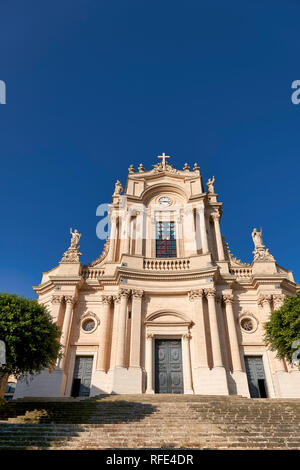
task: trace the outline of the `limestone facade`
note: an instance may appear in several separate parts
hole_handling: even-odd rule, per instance
[[[19,380],[14,398],[25,396],[67,396],[81,394],[80,390],[91,396],[101,393],[160,393],[160,380],[172,380],[178,376],[182,393],[220,395],[236,394],[250,397],[249,379],[255,382],[261,394],[261,383],[251,376],[251,371],[256,374],[253,358],[259,359],[264,375],[264,389],[267,397],[300,397],[300,372],[296,367],[276,358],[275,354],[268,350],[263,340],[263,325],[272,311],[280,306],[286,294],[295,295],[298,287],[291,272],[278,265],[263,243],[261,231],[253,230],[254,257],[251,265],[241,262],[232,255],[221,233],[222,206],[214,189],[215,178],[209,179],[205,190],[199,166],[195,164],[192,170],[187,163],[182,170],[177,170],[167,161],[168,157],[163,154],[152,170],[146,171],[141,163],[137,172],[130,166],[124,194],[122,184],[117,181],[109,209],[110,235],[99,258],[84,267],[80,262],[79,243],[80,233],[71,230],[71,243],[58,266],[43,275],[41,285],[34,287],[40,302],[46,305],[62,331],[61,339],[64,355],[54,371],[45,371],[27,384]],[[175,363],[164,363],[164,351],[170,351],[173,343]]]

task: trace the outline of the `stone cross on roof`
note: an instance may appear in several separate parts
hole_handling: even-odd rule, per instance
[[[166,159],[169,159],[170,157],[171,156],[166,156],[164,152],[161,156],[158,156],[158,158],[162,160],[162,166],[165,170],[166,164]]]

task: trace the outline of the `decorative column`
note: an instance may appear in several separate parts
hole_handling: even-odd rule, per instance
[[[274,310],[277,310],[281,308],[283,304],[285,299],[285,295],[283,294],[275,294],[271,297],[273,297],[273,302]]]
[[[125,238],[124,243],[124,254],[129,254],[130,250],[130,243],[131,229],[130,231],[131,223],[131,219],[133,214],[130,212],[126,214],[125,221],[125,227],[124,234]]]
[[[241,360],[239,344],[238,339],[235,319],[233,309],[233,295],[230,293],[223,295],[223,300],[225,304],[226,313],[228,329],[231,355],[233,371],[242,371],[243,369]]]
[[[266,320],[269,320],[269,318],[271,314],[271,307],[272,295],[260,295],[258,301],[259,305],[263,308],[265,314]],[[270,350],[268,351],[273,361],[275,372],[279,372],[277,371],[286,372],[285,366],[284,365],[283,360],[280,359],[276,357],[276,352]]]
[[[269,319],[271,312],[271,307],[272,295],[260,295],[258,300],[258,304],[262,307],[265,314],[266,320],[270,320]]]
[[[214,367],[223,367],[222,357],[221,353],[220,340],[218,325],[217,315],[216,308],[216,288],[208,288],[210,289],[205,289],[205,293],[207,297],[208,303],[208,307],[210,323],[211,335],[212,345],[213,359]]]
[[[66,307],[63,324],[62,331],[61,340],[61,344],[63,348],[63,356],[61,360],[59,365],[62,370],[63,370],[65,366],[69,343],[69,339],[71,328],[73,309],[74,303],[75,305],[75,300],[73,296],[65,296]]]
[[[146,364],[147,380],[147,384],[146,393],[150,394],[154,394],[153,381],[153,342],[154,334],[152,333],[148,333],[146,339]]]
[[[281,308],[283,304],[285,299],[285,295],[283,294],[274,294],[273,296],[272,294],[273,304],[274,310],[277,310]],[[276,370],[282,371],[286,372],[285,363],[284,365],[284,360],[280,359],[276,357],[276,353],[273,352],[275,365]]]
[[[104,295],[101,300],[103,305],[102,320],[100,326],[100,330],[99,345],[98,354],[97,369],[99,370],[106,371],[107,367],[108,357],[108,331],[110,312],[110,308],[112,300],[112,296],[108,295]]]
[[[208,246],[208,242],[206,228],[206,223],[204,211],[204,207],[201,206],[196,208],[196,210],[199,216],[199,222],[200,226],[199,229],[196,225],[196,232],[200,229],[201,238],[203,254],[208,253],[209,251]]]
[[[63,295],[53,295],[51,301],[52,305],[51,310],[51,317],[56,324],[59,318],[59,315],[62,304],[63,299]]]
[[[183,363],[184,385],[184,393],[187,394],[194,394],[192,382],[191,368],[190,347],[190,340],[191,336],[189,332],[188,334],[184,334],[182,337],[182,341]]]
[[[135,254],[141,256],[142,256],[143,252],[143,248],[144,230],[144,210],[142,207],[142,209],[136,212],[136,220],[135,241],[136,245],[135,250]]]
[[[62,307],[63,295],[53,295],[51,301],[52,305],[51,310],[51,315],[53,319],[53,320],[57,325],[57,323],[59,319],[59,315],[61,307]],[[59,366],[61,359],[57,359],[56,363],[56,367]]]
[[[219,261],[225,260],[224,251],[222,239],[220,227],[220,214],[219,212],[215,212],[211,214],[211,217],[214,223],[214,227],[216,236],[217,249],[218,257]]]
[[[114,260],[115,248],[116,234],[116,230],[117,214],[113,213],[112,213],[110,217],[110,219],[111,229],[109,238],[110,240],[109,247],[109,251],[107,257],[107,262],[113,262]]]
[[[120,289],[120,296],[121,297],[120,304],[119,315],[118,328],[118,333],[117,337],[118,339],[117,344],[116,367],[125,367],[125,340],[127,316],[127,311],[128,299],[130,294],[130,290],[126,289]]]
[[[131,324],[130,352],[129,367],[136,367],[141,368],[141,333],[142,311],[142,304],[143,290],[134,289],[132,292],[132,301]]]
[[[200,233],[197,233],[195,227],[194,214],[194,210],[192,206],[186,206],[184,209],[184,215],[183,219],[184,229],[184,245],[185,257],[187,252],[190,255],[197,255],[198,238],[200,238]],[[201,245],[200,241],[198,245]],[[201,248],[201,246],[198,247]]]
[[[113,295],[113,304],[114,302],[113,315],[112,335],[111,346],[111,351],[110,364],[109,368],[112,369],[116,368],[115,367],[116,361],[116,353],[118,337],[118,326],[119,312],[120,300],[120,296],[119,294],[117,295]]]
[[[204,321],[203,308],[203,289],[196,290],[190,291],[189,296],[189,300],[194,303],[194,311],[195,333],[194,337],[195,349],[195,357],[194,361],[195,367],[208,367],[206,338]]]

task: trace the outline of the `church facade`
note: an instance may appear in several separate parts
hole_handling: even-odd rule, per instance
[[[43,275],[41,285],[34,287],[40,302],[46,305],[62,331],[61,342],[64,354],[53,371],[46,370],[29,382],[18,381],[15,398],[26,396],[93,396],[104,393],[131,394],[176,393],[218,395],[240,395],[248,397],[300,397],[300,373],[297,367],[277,358],[265,345],[263,324],[269,317],[272,310],[280,307],[286,295],[295,295],[299,286],[295,283],[292,273],[278,265],[263,242],[261,230],[253,229],[254,256],[252,264],[243,263],[232,255],[220,229],[222,206],[214,189],[215,179],[209,179],[204,188],[200,169],[196,163],[192,170],[186,162],[182,170],[175,169],[168,161],[169,157],[164,154],[149,172],[141,163],[137,171],[130,165],[125,191],[117,180],[109,209],[110,235],[99,258],[84,267],[80,262],[79,243],[81,235],[77,230],[71,232],[71,243],[58,266]]]

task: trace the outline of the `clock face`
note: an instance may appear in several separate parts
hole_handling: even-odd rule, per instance
[[[165,196],[163,197],[161,197],[158,202],[160,202],[158,203],[162,206],[169,206],[171,203],[171,199],[169,197]]]

